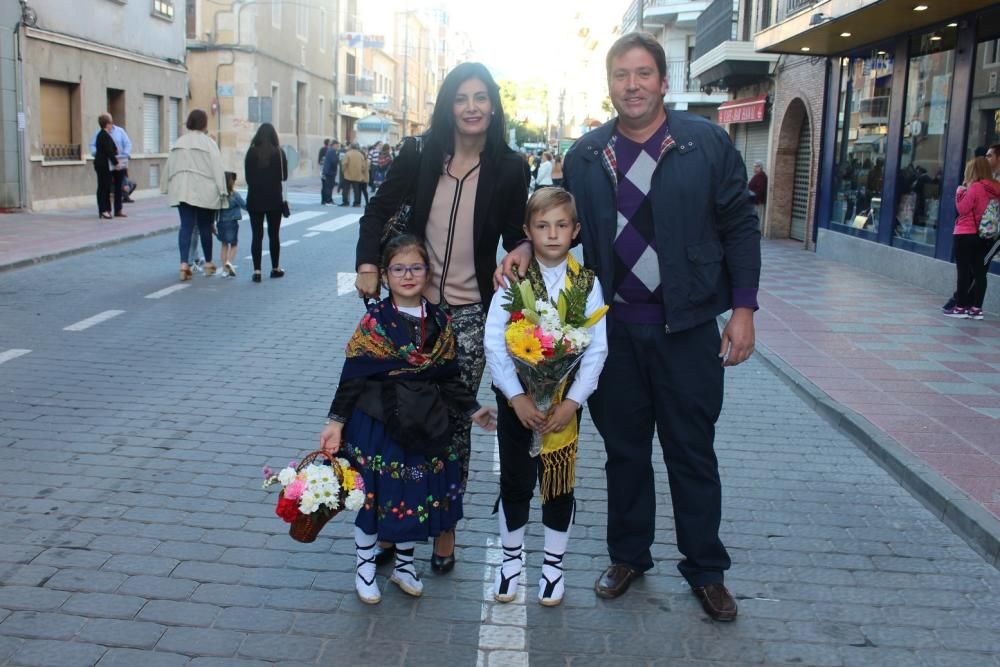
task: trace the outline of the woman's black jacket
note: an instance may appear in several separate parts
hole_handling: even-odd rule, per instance
[[[502,236],[504,250],[512,250],[525,236],[523,228],[529,178],[527,165],[523,158],[504,146],[497,157],[491,159],[488,152],[482,152],[474,212],[473,232],[474,264],[477,282],[483,303],[488,304],[493,295],[492,275],[496,267],[497,246]],[[384,182],[369,203],[360,222],[360,233],[356,255],[356,266],[363,264],[380,265],[380,239],[384,222],[390,218],[404,201],[412,201],[413,209],[407,230],[420,238],[424,238],[431,206],[442,171],[442,164],[434,164],[429,151],[418,149],[417,142],[413,137],[406,139]]]

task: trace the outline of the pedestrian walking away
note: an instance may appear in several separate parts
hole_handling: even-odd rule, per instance
[[[104,113],[98,118],[99,130],[95,140],[94,161],[93,165],[97,176],[97,199],[99,215],[102,219],[111,219],[111,198],[113,183],[112,173],[117,163],[117,148],[110,134],[112,124],[110,115]]]
[[[528,177],[523,159],[508,147],[499,88],[489,71],[480,63],[462,63],[447,74],[438,93],[429,131],[421,139],[407,138],[389,173],[361,218],[356,260],[358,296],[373,298],[379,296],[378,269],[380,240],[387,221],[405,204],[413,204],[406,229],[425,242],[432,268],[423,294],[431,302],[440,305],[450,313],[457,342],[457,360],[463,382],[475,396],[478,391],[485,365],[483,349],[485,309],[493,295],[492,275],[496,266],[497,247],[502,237],[504,249],[511,250],[524,239],[523,227]],[[467,484],[471,445],[471,423],[464,414],[451,413],[455,427],[449,454],[461,461],[461,488]],[[447,574],[455,566],[455,534],[451,530],[436,538],[431,564],[434,571]]]
[[[331,455],[342,450],[362,475],[367,497],[355,520],[356,566],[355,584],[358,597],[367,604],[379,603],[381,596],[376,580],[376,546],[378,538],[395,544],[395,566],[390,580],[408,595],[420,597],[423,587],[413,562],[415,545],[452,528],[463,517],[460,461],[447,455],[452,427],[448,404],[489,432],[495,430],[495,412],[479,405],[474,394],[461,379],[456,359],[455,332],[446,312],[422,296],[429,272],[429,257],[419,238],[403,234],[387,244],[382,259],[382,277],[389,288],[389,296],[368,310],[347,345],[346,358],[337,391],[329,409],[327,426],[320,435],[320,448]]]
[[[495,576],[493,595],[498,602],[514,601],[523,567],[522,547],[529,514],[529,505],[537,480],[541,482],[544,559],[538,584],[538,601],[546,607],[561,604],[565,590],[564,565],[575,508],[574,486],[579,423],[583,404],[595,388],[608,351],[603,318],[589,329],[590,341],[585,347],[577,371],[565,380],[561,399],[547,413],[540,410],[535,398],[529,395],[519,379],[514,362],[507,341],[508,327],[516,327],[514,313],[507,312],[513,300],[502,287],[493,296],[486,321],[485,352],[497,396],[500,473],[500,496],[495,504],[504,559]],[[525,231],[535,251],[527,273],[536,303],[550,301],[579,304],[582,296],[586,303],[573,308],[578,317],[603,312],[604,303],[600,284],[593,272],[580,266],[568,253],[580,230],[572,195],[560,188],[542,188],[528,200]],[[534,430],[541,434],[542,444],[538,457],[530,455]],[[548,353],[555,354],[554,341]]]
[[[260,284],[265,218],[267,226],[271,267],[270,278],[282,278],[285,273],[280,264],[280,227],[284,202],[281,185],[288,177],[287,159],[279,144],[277,132],[271,123],[263,123],[256,133],[247,152],[244,171],[248,186],[247,205],[252,231],[251,253],[253,265],[252,281]]]
[[[233,263],[236,258],[238,239],[239,223],[242,218],[242,211],[247,209],[246,203],[242,196],[234,190],[237,177],[236,172],[225,172],[228,194],[228,206],[220,211],[217,231],[221,246],[220,255],[220,262],[222,266],[222,275],[226,277],[236,277],[236,271]]]
[[[220,151],[216,143],[207,134],[208,116],[204,110],[194,109],[189,113],[186,123],[188,131],[171,146],[164,175],[161,184],[161,192],[167,195],[170,206],[177,206],[181,224],[178,234],[178,243],[180,254],[180,281],[191,280],[193,273],[189,263],[192,235],[196,227],[201,240],[205,261],[203,269],[206,276],[214,275],[216,268],[212,260],[212,229],[219,209],[228,205],[228,194]]]
[[[609,94],[618,116],[579,139],[564,160],[564,186],[578,199],[584,257],[601,282],[605,302],[612,304],[608,329],[608,356],[596,390],[587,404],[605,446],[608,505],[607,545],[611,563],[594,585],[598,597],[613,598],[624,594],[635,579],[651,568],[657,503],[651,459],[652,436],[657,433],[667,468],[680,561],[678,568],[709,617],[724,622],[737,618],[736,601],[724,585],[724,574],[732,562],[719,536],[722,492],[714,443],[715,425],[722,409],[724,368],[744,362],[754,350],[754,323],[760,267],[760,236],[757,217],[748,195],[745,165],[726,132],[705,118],[664,107],[667,84],[665,51],[651,34],[634,31],[615,41],[606,57]],[[530,250],[524,246],[507,255],[495,278],[528,264]],[[715,317],[732,308],[732,314],[720,336]]]
[[[353,207],[360,207],[363,194],[367,204],[367,194],[364,192],[368,178],[368,167],[366,159],[357,143],[352,143],[341,161],[341,167],[346,184],[345,188],[342,193],[342,199],[341,206],[348,206],[348,195],[353,192]]]
[[[337,183],[340,153],[340,142],[334,139],[331,144],[328,150],[324,152],[321,170],[322,183],[321,190],[321,205],[331,205],[334,203],[332,194],[335,186]]]

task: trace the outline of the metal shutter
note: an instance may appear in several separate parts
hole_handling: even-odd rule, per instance
[[[811,148],[811,132],[808,118],[804,118],[800,132],[795,161],[792,202],[791,226],[789,235],[791,239],[801,241],[805,240],[808,211],[810,180]]]
[[[160,143],[161,130],[160,97],[152,95],[144,95],[143,106],[143,152],[147,154],[155,154],[161,152],[161,141]]]
[[[746,167],[748,180],[753,174],[753,163],[758,160],[764,165],[765,172],[770,173],[771,169],[767,162],[770,127],[770,122],[760,122],[756,123],[745,123],[738,125],[734,137],[734,145],[743,157]]]
[[[168,147],[173,145],[178,138],[179,132],[179,124],[180,102],[179,98],[170,98],[168,105]]]

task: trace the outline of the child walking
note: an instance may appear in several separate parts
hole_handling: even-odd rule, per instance
[[[242,211],[247,209],[245,200],[239,193],[234,191],[237,176],[235,172],[225,172],[227,189],[229,194],[228,207],[221,210],[217,226],[217,230],[221,245],[220,258],[222,265],[222,275],[226,277],[235,277],[236,273],[232,262],[236,259],[238,240],[239,223],[242,218]]]
[[[541,412],[522,386],[506,346],[505,329],[511,316],[503,309],[507,294],[502,288],[494,294],[486,320],[485,351],[498,400],[498,432],[500,467],[500,496],[496,504],[504,559],[494,581],[494,597],[498,602],[514,601],[523,565],[522,550],[530,503],[537,480],[541,482],[545,553],[537,597],[543,606],[560,605],[564,594],[563,563],[575,510],[574,492],[575,460],[581,406],[595,389],[607,355],[606,323],[602,318],[590,330],[591,342],[584,350],[574,379],[571,375],[565,397],[546,414]],[[601,287],[593,272],[580,266],[568,251],[580,228],[572,195],[560,187],[548,187],[536,191],[527,202],[525,232],[533,245],[534,256],[526,273],[537,301],[557,301],[562,290],[575,287],[587,295],[585,313],[593,313],[604,306]],[[529,453],[533,430],[546,437],[557,435],[560,447],[550,458],[545,451],[535,459]]]
[[[414,545],[452,529],[463,516],[460,459],[446,455],[451,435],[447,404],[454,405],[486,431],[495,431],[495,411],[481,406],[460,379],[456,356],[456,338],[447,314],[421,296],[428,278],[429,256],[419,239],[404,234],[388,242],[382,256],[382,276],[389,289],[389,296],[369,309],[347,345],[345,365],[319,442],[322,450],[331,454],[342,451],[363,475],[367,497],[355,520],[356,562],[356,592],[362,601],[373,605],[382,599],[376,581],[375,549],[377,540],[395,543],[395,567],[390,580],[411,596],[421,596],[423,586],[413,564]]]

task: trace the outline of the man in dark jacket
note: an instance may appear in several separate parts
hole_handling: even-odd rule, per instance
[[[339,161],[340,144],[338,140],[333,140],[324,154],[322,162],[321,173],[322,182],[321,201],[321,205],[333,205],[333,200],[332,193],[337,181],[337,176]]]
[[[714,446],[714,429],[722,408],[724,367],[737,365],[752,355],[760,264],[760,240],[757,217],[748,194],[745,165],[726,133],[708,120],[663,107],[667,87],[665,55],[657,40],[647,33],[630,33],[617,40],[606,57],[609,92],[618,117],[579,139],[564,159],[564,186],[576,196],[586,266],[596,271],[610,307],[608,326],[609,354],[596,391],[589,400],[590,413],[605,443],[608,492],[607,542],[611,564],[594,585],[598,596],[611,599],[624,593],[633,580],[654,566],[650,549],[654,541],[657,501],[651,457],[654,428],[658,435],[668,472],[678,548],[683,557],[678,567],[711,619],[730,622],[737,617],[737,604],[722,582],[731,560],[719,536],[721,517],[721,486]],[[733,312],[721,336],[715,318],[731,308]],[[519,248],[505,259],[503,269],[518,259]]]

